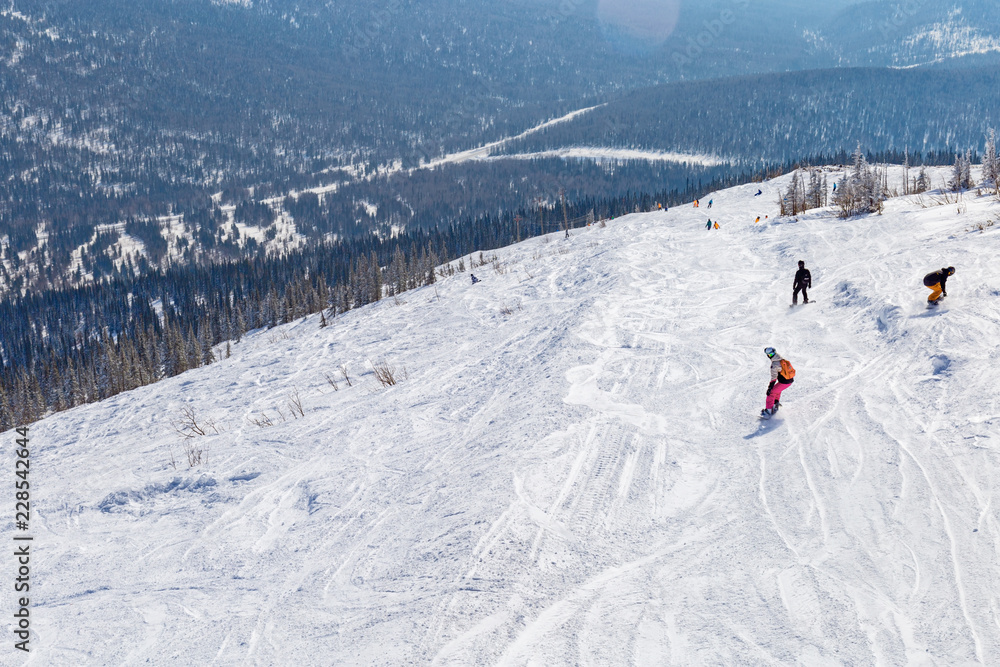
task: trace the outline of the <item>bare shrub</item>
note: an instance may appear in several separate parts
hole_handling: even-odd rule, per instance
[[[520,302],[516,302],[512,305],[505,302],[501,302],[500,313],[506,316],[510,316],[514,314],[515,310],[521,313],[522,309]]]
[[[394,386],[399,381],[409,376],[404,368],[397,369],[384,360],[376,362],[369,361],[375,377],[382,387]]]
[[[190,468],[194,467],[203,463],[207,463],[207,449],[199,445],[189,442],[185,444],[185,452]]]
[[[502,275],[506,274],[507,270],[506,265],[499,261],[499,259],[494,259],[492,263],[492,267],[497,274]]]
[[[208,435],[208,429],[210,429],[219,435],[220,432],[214,419],[206,418],[199,421],[193,408],[189,407],[184,407],[181,416],[174,424],[174,428],[176,432],[186,439]]]
[[[293,393],[289,398],[289,402],[288,407],[290,408],[293,418],[297,414],[304,417],[304,409],[302,403],[297,387],[295,387]]]
[[[267,413],[262,413],[260,418],[247,417],[248,421],[252,424],[260,428],[266,428],[274,426],[274,424],[270,417],[265,414]]]
[[[345,381],[349,387],[353,386],[349,375],[347,369],[346,365],[341,365],[339,369],[343,376]]]
[[[329,373],[325,373],[325,377],[328,383],[333,387],[334,391],[339,391],[339,387],[335,379]]]
[[[974,224],[972,228],[968,230],[969,232],[978,231],[981,233],[987,229],[992,227],[998,222],[995,220],[989,219],[985,222],[979,223]]]
[[[283,330],[272,334],[268,338],[268,342],[273,344],[278,342],[282,340],[286,340],[290,339],[288,332]]]
[[[931,202],[930,206],[939,206],[955,204],[959,204],[963,198],[961,193],[954,193],[945,191],[938,195],[930,197]]]

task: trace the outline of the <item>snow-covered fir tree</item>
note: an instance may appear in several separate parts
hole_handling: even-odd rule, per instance
[[[996,134],[995,130],[991,128],[988,134],[986,148],[983,160],[983,182],[992,184],[995,186],[1000,186],[1000,159],[997,154],[996,139]]]
[[[949,186],[952,191],[959,192],[970,189],[974,186],[971,175],[971,151],[967,151],[964,155],[957,156],[955,162],[953,170],[953,176],[949,182]]]
[[[840,210],[840,216],[844,218],[870,213],[881,213],[883,209],[883,203],[886,197],[883,174],[869,164],[859,144],[853,156],[853,166],[840,183],[833,202]]]
[[[804,178],[800,172],[796,171],[793,175],[792,180],[787,191],[782,194],[780,202],[781,215],[795,215],[812,209],[824,207],[828,204],[828,196],[827,192],[828,184],[826,177],[820,169],[808,169],[808,177]]]
[[[924,165],[922,165],[914,184],[913,192],[917,194],[925,192],[931,189],[931,181]]]
[[[781,196],[780,205],[780,214],[783,216],[789,216],[796,215],[805,210],[805,192],[800,175],[800,171],[795,171],[787,191]]]
[[[827,183],[826,176],[818,169],[814,169],[810,171],[808,188],[805,196],[807,209],[821,208],[827,205]]]

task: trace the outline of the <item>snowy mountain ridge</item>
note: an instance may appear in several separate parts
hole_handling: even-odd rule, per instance
[[[104,401],[59,413],[31,426],[36,580],[32,610],[34,661],[45,664],[504,664],[994,664],[1000,657],[1000,589],[993,575],[1000,561],[995,479],[1000,468],[1000,420],[994,375],[1000,326],[999,203],[993,195],[935,193],[891,199],[883,215],[840,220],[828,208],[776,219],[787,177],[713,193],[697,209],[690,205],[533,239],[475,260],[476,285],[464,271],[428,287],[349,312],[321,329],[317,316],[245,337],[228,359]],[[757,419],[768,380],[767,345],[773,345],[799,369],[778,417],[763,427]],[[927,310],[922,275],[950,264],[958,268],[941,308]],[[813,271],[812,306],[789,309],[792,275],[799,258]],[[390,370],[396,383],[382,386],[375,369]],[[942,185],[950,170],[932,169],[934,187]]]

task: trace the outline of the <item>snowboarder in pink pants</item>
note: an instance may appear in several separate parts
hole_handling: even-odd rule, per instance
[[[782,358],[773,347],[765,348],[765,353],[771,361],[771,380],[767,390],[766,407],[761,412],[761,418],[770,419],[777,411],[780,406],[780,398],[783,391],[794,382],[795,371],[790,362]]]

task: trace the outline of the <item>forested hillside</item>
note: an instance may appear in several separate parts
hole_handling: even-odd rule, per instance
[[[988,129],[1000,126],[1000,67],[949,69],[840,69],[776,74],[664,85],[635,92],[564,124],[550,127],[523,139],[507,143],[495,152],[502,154],[529,153],[577,145],[613,146],[712,154],[737,163],[781,162],[807,155],[830,153],[852,148],[858,143],[873,151],[958,152],[983,146]]]

